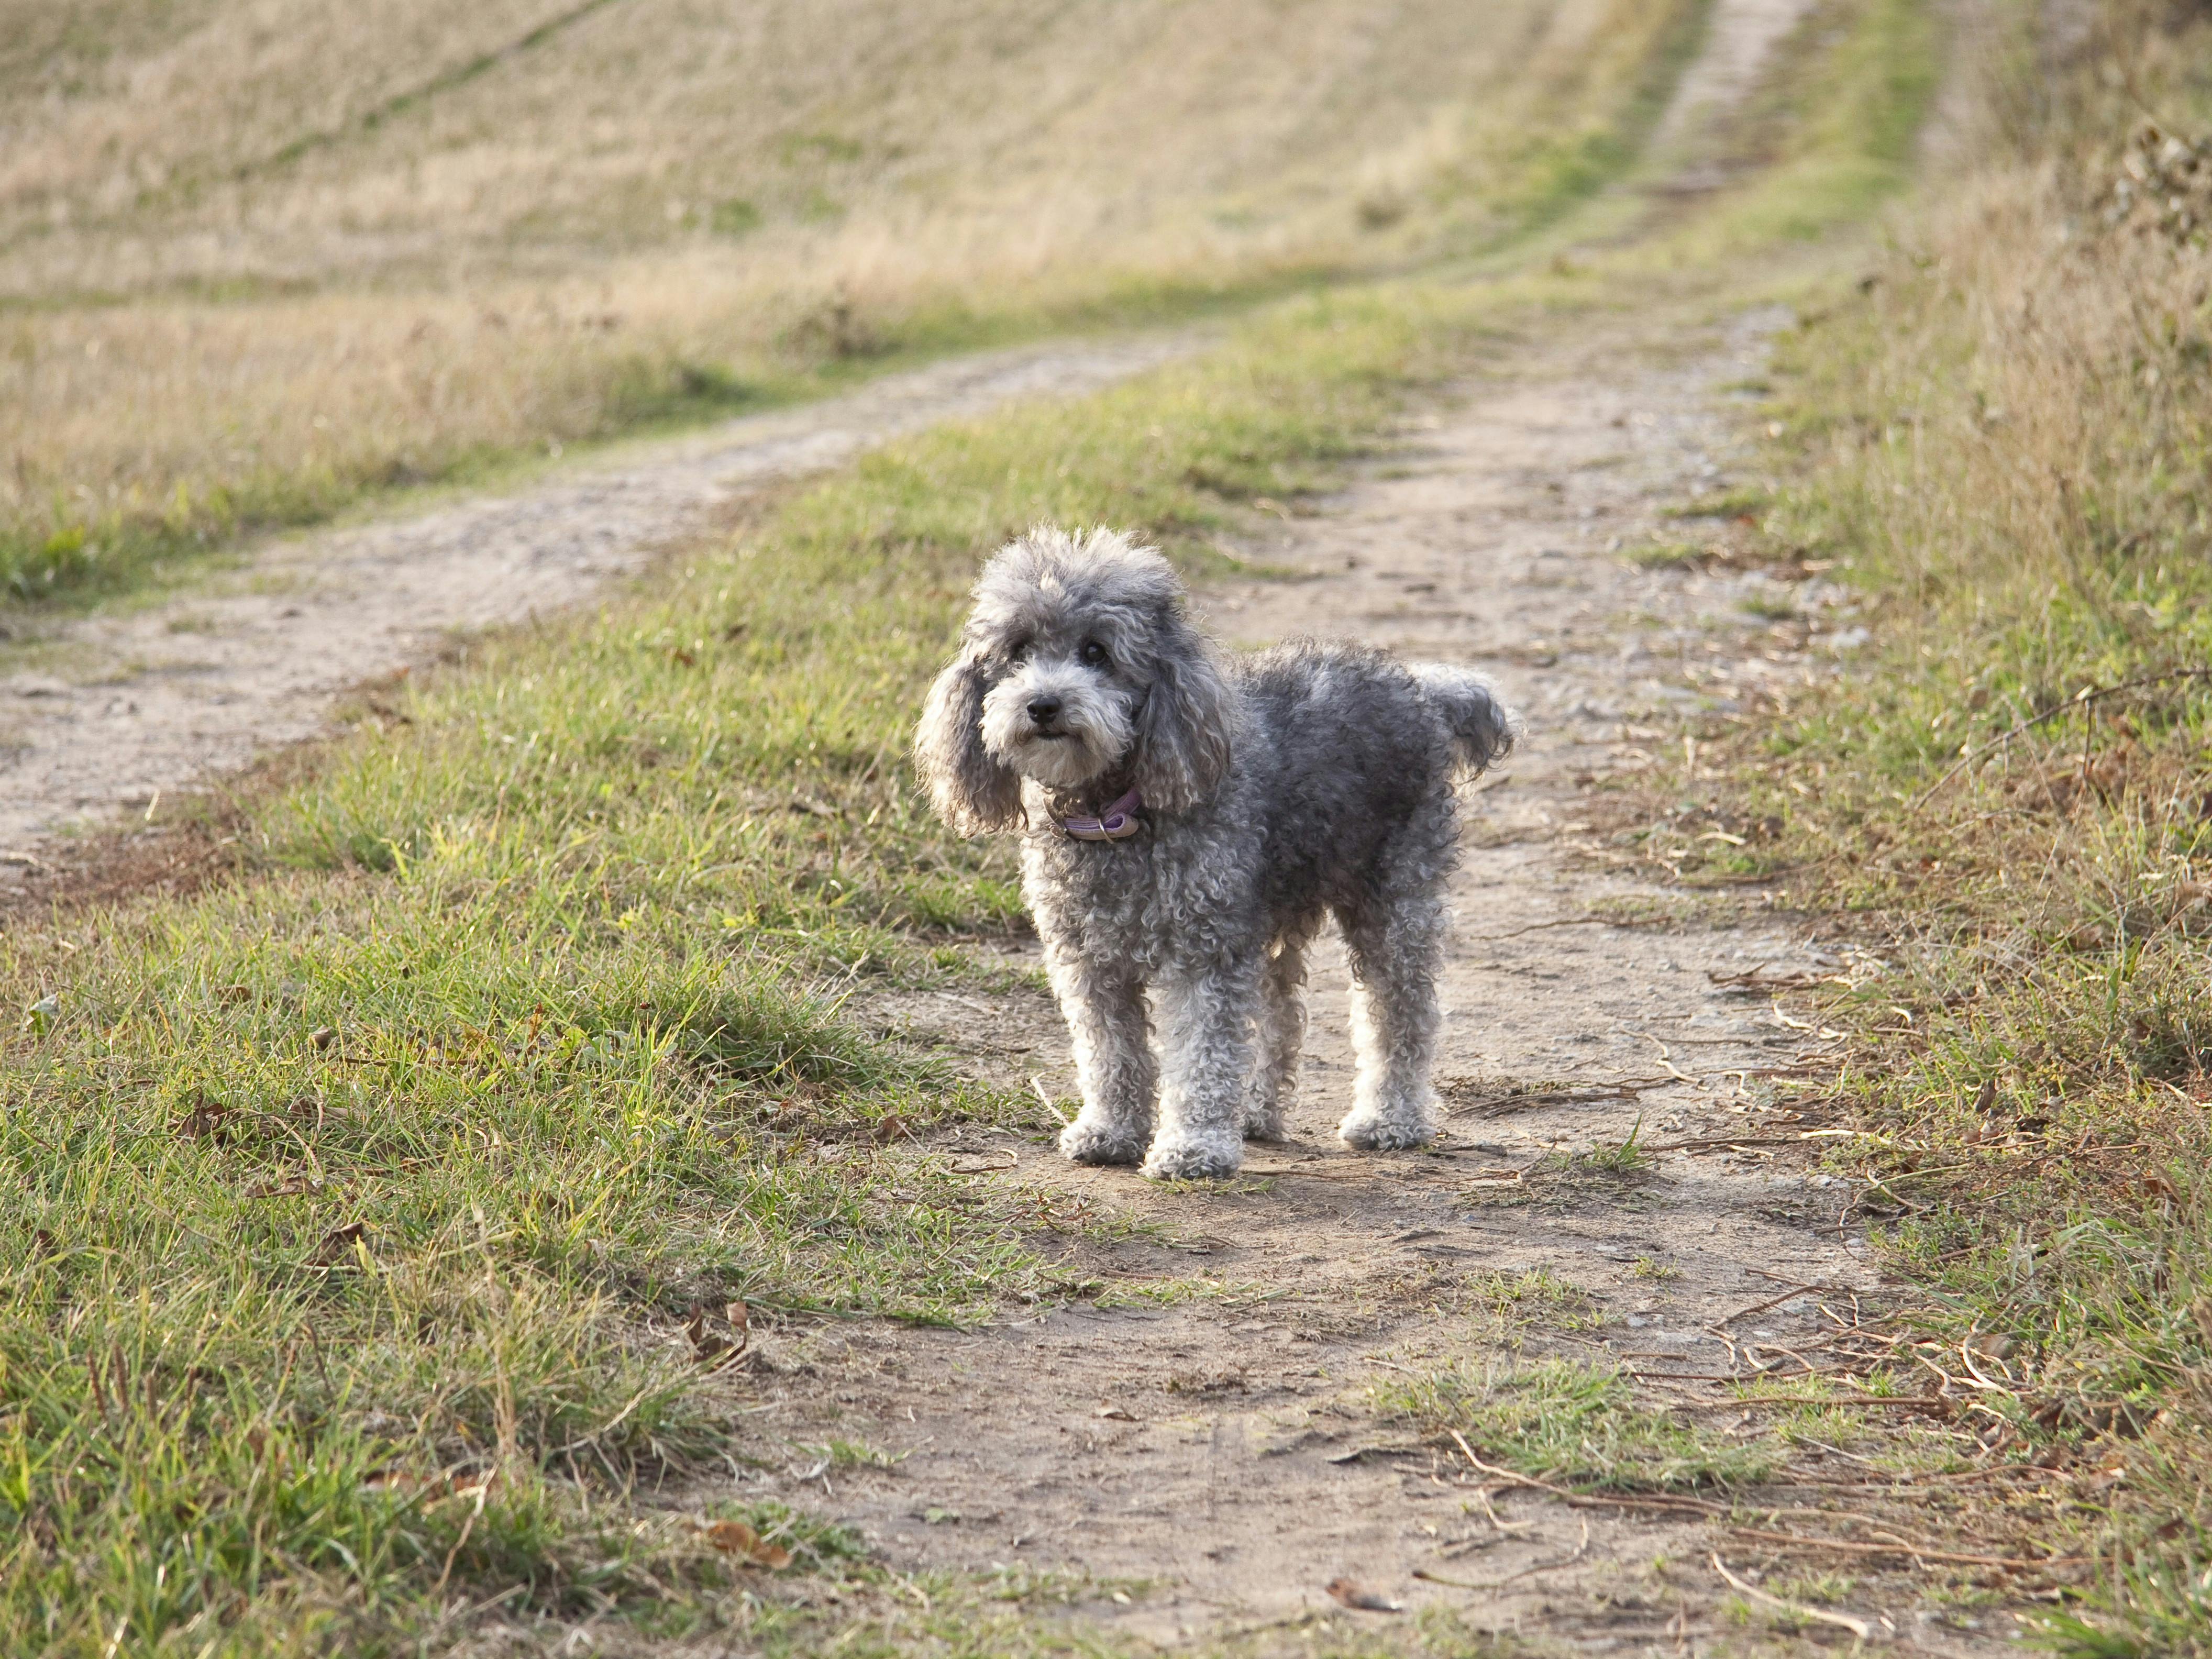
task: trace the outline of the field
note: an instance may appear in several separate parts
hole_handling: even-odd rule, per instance
[[[1681,14],[1666,8],[1511,0],[1472,31],[1443,3],[1177,5],[1164,0],[970,5],[747,3],[734,15],[687,0],[609,0],[607,4],[56,6],[15,0],[0,13],[0,575],[23,594],[129,583],[148,563],[247,529],[313,522],[368,491],[483,475],[515,458],[679,420],[766,405],[901,359],[1054,329],[1185,319],[1243,296],[1488,246],[1586,192],[1633,143],[1621,88]]]
[[[590,607],[485,637],[343,709],[343,731],[134,833],[87,842],[0,937],[0,1650],[33,1655],[485,1652],[1486,1654],[1581,1647],[1794,1652],[1887,1622],[1956,1652],[2206,1653],[2207,1252],[2204,456],[2212,107],[2203,21],[2111,3],[2074,33],[2005,9],[1942,19],[1909,0],[1503,8],[1282,3],[706,8],[661,0],[538,8],[0,4],[0,410],[13,626],[53,639],[104,607],[189,605],[266,530],[386,510],[422,483],[528,488],[549,451],[803,398],[963,347],[1125,325],[1206,325],[1180,360],[1108,390],[931,428],[817,478],[762,489]],[[1155,1191],[1051,1158],[1063,1048],[1025,947],[1009,848],[949,836],[906,775],[907,735],[981,552],[1039,519],[1131,525],[1166,547],[1240,641],[1320,627],[1487,663],[1532,715],[1529,754],[1475,813],[1461,908],[1447,1146],[1397,1167],[1325,1152],[1322,1112],[1243,1181]],[[1402,1615],[1279,1572],[1285,1510],[1399,1574]],[[1149,1468],[1164,1523],[1085,1502]],[[1159,1543],[1204,1535],[1247,1548],[1220,1576]],[[1187,1445],[1234,1477],[1197,1492]]]

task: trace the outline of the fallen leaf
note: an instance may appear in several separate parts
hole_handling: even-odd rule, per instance
[[[301,1177],[278,1182],[260,1183],[248,1188],[242,1196],[250,1200],[299,1195],[320,1190],[322,1183],[309,1178]]]
[[[176,1133],[186,1138],[221,1140],[227,1138],[225,1120],[231,1115],[232,1108],[200,1093],[196,1098],[191,1110],[175,1125]]]
[[[1134,1422],[1138,1420],[1130,1412],[1117,1406],[1110,1406],[1101,1408],[1096,1415],[1102,1419],[1128,1422]]]
[[[747,1523],[733,1520],[716,1521],[702,1528],[705,1536],[716,1548],[742,1559],[746,1564],[780,1569],[789,1566],[792,1558],[787,1549],[763,1538]]]
[[[1390,1599],[1381,1592],[1351,1578],[1340,1577],[1329,1582],[1325,1587],[1327,1593],[1341,1605],[1355,1610],[1383,1613],[1396,1613],[1403,1611],[1402,1604]]]
[[[684,1328],[697,1359],[705,1364],[725,1364],[742,1355],[750,1341],[749,1310],[743,1301],[731,1301],[717,1310],[702,1303]]]

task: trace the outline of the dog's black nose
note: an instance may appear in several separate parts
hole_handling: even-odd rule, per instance
[[[1062,709],[1062,701],[1060,697],[1049,695],[1038,696],[1027,702],[1027,712],[1034,724],[1041,727],[1048,726],[1056,720]]]

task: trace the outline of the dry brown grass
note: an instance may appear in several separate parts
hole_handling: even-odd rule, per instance
[[[2148,111],[2191,137],[2212,131],[2212,23],[2190,13],[2109,0],[2067,12],[2063,29],[1999,12],[1954,118],[1954,175],[1898,225],[1895,247],[1785,343],[1779,404],[1807,469],[1766,526],[1776,546],[1834,559],[1866,589],[1880,667],[1759,731],[1743,752],[1736,811],[1787,821],[1773,874],[1876,941],[1891,969],[1821,1012],[1868,1033],[1864,1064],[1840,1085],[1865,1111],[1866,1206],[1891,1222],[1892,1260],[1934,1286],[1911,1351],[1941,1370],[1970,1341],[1995,1354],[1972,1425],[1989,1463],[2035,1465],[2038,1492],[2002,1500],[2096,1567],[2052,1634],[2077,1655],[2212,1654],[2212,521],[2204,505],[2212,422],[2212,237],[2171,204],[2115,193]]]
[[[200,0],[161,9],[0,0],[0,529],[22,562],[68,568],[73,534],[113,539],[166,514],[169,530],[313,516],[368,483],[447,476],[474,458],[601,434],[656,415],[734,406],[829,360],[1097,316],[1173,313],[1200,295],[1473,246],[1528,210],[1530,135],[1568,141],[1618,118],[1623,88],[1687,7],[1626,0],[1503,0],[1477,18],[1446,0],[1204,0],[1064,5],[1041,0],[758,0],[732,10],[676,0],[494,0],[478,6]]]

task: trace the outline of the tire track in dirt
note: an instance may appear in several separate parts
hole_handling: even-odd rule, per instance
[[[467,499],[424,513],[288,539],[262,547],[241,566],[154,603],[64,623],[8,653],[22,666],[0,678],[0,848],[19,853],[63,830],[102,822],[241,769],[262,752],[318,735],[341,692],[433,658],[455,633],[524,621],[580,604],[610,581],[641,573],[659,550],[696,532],[719,507],[769,483],[828,469],[901,434],[1026,398],[1075,396],[1194,351],[1202,337],[1188,334],[1048,344],[968,356],[880,378],[851,393],[799,408],[731,422],[684,441],[625,447],[519,493]],[[0,884],[23,878],[21,858],[0,864]]]
[[[1505,1364],[1549,1356],[1694,1376],[1799,1368],[1875,1279],[1847,1212],[1853,1189],[1772,1158],[1803,1127],[1770,1075],[1821,1066],[1833,1047],[1716,978],[1838,974],[1850,966],[1742,893],[1715,907],[1641,879],[1600,829],[1607,778],[1650,768],[1686,708],[1722,712],[1754,684],[1815,696],[1851,637],[1837,589],[1753,573],[1639,570],[1609,550],[1675,530],[1658,513],[1736,476],[1716,388],[1758,368],[1774,317],[1749,316],[1719,334],[1679,320],[1613,339],[1540,342],[1403,436],[1405,447],[1315,519],[1291,522],[1250,556],[1300,577],[1220,584],[1199,597],[1213,630],[1243,647],[1301,635],[1354,637],[1492,672],[1531,735],[1472,802],[1443,994],[1450,1015],[1437,1072],[1455,1115],[1428,1155],[1358,1155],[1333,1141],[1352,1078],[1341,956],[1317,951],[1309,993],[1312,1019],[1290,1145],[1252,1147],[1246,1179],[1221,1192],[1161,1192],[1129,1172],[1066,1166],[1043,1135],[969,1134],[959,1143],[1056,1225],[1067,1272],[1105,1280],[1119,1306],[1073,1306],[978,1333],[789,1328],[763,1344],[764,1425],[794,1446],[848,1437],[905,1456],[888,1472],[759,1475],[744,1489],[830,1509],[899,1568],[1028,1565],[1152,1583],[1126,1607],[1103,1594],[1087,1610],[1111,1628],[1164,1644],[1339,1616],[1323,1587],[1348,1575],[1411,1607],[1442,1603],[1489,1627],[1665,1648],[1711,1629],[1727,1587],[1705,1566],[1654,1572],[1655,1558],[1703,1563],[1705,1528],[1492,1491],[1510,1533],[1474,1507],[1468,1478],[1371,1411],[1370,1389],[1446,1364]],[[862,1017],[1006,1083],[1041,1073],[1056,1096],[1073,1089],[1065,1036],[1047,994],[1034,990],[998,1002],[928,992],[877,996]],[[1625,1180],[1559,1160],[1632,1139],[1678,1149]],[[1628,1085],[1629,1097],[1499,1101],[1516,1088],[1593,1095]],[[1705,1383],[1688,1380],[1662,1395],[1711,1403]]]

